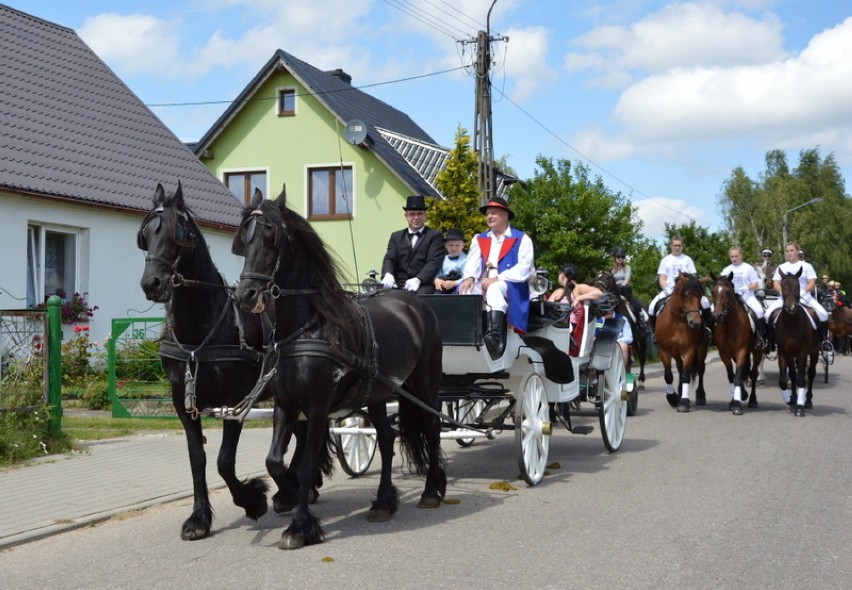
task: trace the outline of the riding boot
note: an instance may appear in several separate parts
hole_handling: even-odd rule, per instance
[[[490,311],[487,317],[487,332],[482,336],[487,349],[491,355],[493,360],[502,356],[505,348],[507,328],[505,320],[505,313],[501,311]]]
[[[708,308],[709,309],[702,309],[701,312],[703,327],[707,331],[708,335],[708,345],[713,345],[713,330],[715,323],[712,316],[712,310]]]
[[[820,345],[820,349],[828,352],[832,350],[833,348],[828,338],[828,321],[820,321],[818,327],[818,338]]]
[[[755,333],[755,348],[764,352],[768,352],[768,340],[766,335],[767,331],[767,324],[765,318],[756,318]]]

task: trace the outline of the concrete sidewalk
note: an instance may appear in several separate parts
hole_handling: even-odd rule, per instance
[[[192,482],[185,439],[182,431],[167,432],[82,444],[80,450],[70,455],[52,455],[0,472],[0,549],[104,520],[118,514],[192,496]],[[243,429],[237,459],[237,474],[241,478],[265,474],[265,459],[271,439],[271,427]],[[222,435],[221,429],[207,429],[207,480],[210,489],[224,487],[224,483],[216,471],[216,459]]]

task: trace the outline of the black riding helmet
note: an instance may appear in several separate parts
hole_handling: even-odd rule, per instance
[[[611,254],[614,257],[626,257],[626,252],[624,248],[620,247],[614,247]]]

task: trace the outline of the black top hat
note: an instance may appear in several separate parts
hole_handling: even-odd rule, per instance
[[[424,211],[427,209],[425,200],[424,196],[417,195],[407,196],[406,206],[402,208],[407,211],[410,210],[420,210]]]
[[[494,197],[487,203],[484,206],[480,207],[480,212],[484,215],[489,207],[495,207],[504,209],[508,211],[509,217],[508,215],[509,220],[513,219],[514,214],[509,207],[507,201],[500,197]]]
[[[456,240],[465,241],[464,235],[461,229],[457,228],[451,228],[445,233],[444,240],[447,241]]]

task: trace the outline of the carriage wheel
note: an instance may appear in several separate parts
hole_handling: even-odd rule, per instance
[[[605,447],[611,452],[617,451],[622,444],[626,423],[628,404],[622,397],[622,392],[625,391],[626,379],[623,358],[620,349],[616,346],[609,368],[600,374],[598,385],[598,404],[600,424]]]
[[[834,361],[834,352],[833,347],[830,351],[822,349],[822,344],[820,344],[821,349],[820,353],[822,361],[824,365],[824,382],[828,384],[829,378],[829,367]]]
[[[341,467],[345,473],[351,477],[357,477],[364,474],[370,466],[377,448],[377,436],[373,434],[333,434],[333,438],[337,457]],[[334,421],[334,427],[341,428],[371,428],[371,423],[365,411],[358,411],[347,417]]]
[[[450,415],[458,422],[464,424],[474,424],[475,420],[480,416],[485,407],[485,400],[461,399],[448,403],[450,410]],[[476,438],[462,438],[460,439],[455,439],[457,444],[462,447],[469,447],[475,442]]]
[[[514,425],[518,462],[522,478],[531,486],[535,486],[543,477],[547,462],[551,429],[549,406],[546,399],[543,381],[537,374],[531,373],[522,386],[522,395],[516,398],[514,409]]]

